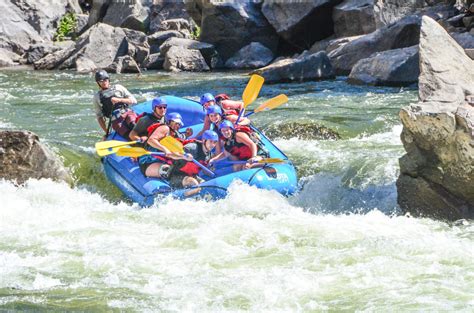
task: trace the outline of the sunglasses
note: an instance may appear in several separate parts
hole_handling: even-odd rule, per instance
[[[154,108],[163,109],[167,109],[167,106],[157,106]]]

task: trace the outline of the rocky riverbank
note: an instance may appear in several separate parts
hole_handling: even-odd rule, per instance
[[[330,79],[337,75],[349,75],[350,83],[361,84],[399,86],[417,83],[419,71],[415,65],[419,57],[418,48],[421,19],[425,15],[433,18],[474,58],[474,4],[470,1],[437,0],[433,1],[330,0],[295,3],[270,1],[243,2],[237,1],[153,1],[124,2],[104,0],[52,0],[50,6],[43,6],[32,0],[6,1],[0,5],[4,32],[0,37],[0,66],[14,66],[20,64],[30,64],[36,69],[72,69],[82,72],[90,72],[102,67],[112,72],[140,72],[144,70],[159,69],[170,71],[210,71],[218,69],[254,69],[267,78],[267,83]],[[60,32],[72,25],[67,33]],[[53,41],[59,38],[65,41]]]

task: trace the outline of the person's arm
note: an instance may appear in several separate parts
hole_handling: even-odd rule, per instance
[[[146,130],[144,128],[146,121],[145,122],[145,117],[142,117],[134,127],[131,132],[130,131],[129,138],[133,141],[139,140],[143,142],[145,142],[146,141],[148,137],[146,136],[140,136],[140,134],[145,132]]]
[[[101,104],[100,103],[99,93],[96,93],[93,98],[93,104],[94,110],[98,124],[103,130],[105,134],[107,132],[107,128],[106,121],[105,117],[103,117]]]
[[[169,134],[169,130],[168,126],[164,125],[163,125],[159,127],[149,136],[147,143],[151,146],[162,151],[167,155],[165,156],[172,156],[172,153],[165,147],[160,143],[160,140],[167,136]]]
[[[137,101],[135,97],[124,87],[121,85],[115,85],[117,90],[118,90],[122,93],[122,97],[112,97],[111,100],[113,104],[118,103],[116,102],[121,102],[129,105],[133,105],[137,103]]]
[[[204,121],[203,127],[201,131],[194,137],[196,138],[200,138],[204,132],[205,131],[210,129],[210,125],[211,123],[209,118],[208,115],[206,115]]]
[[[107,132],[106,119],[103,117],[97,117],[97,120],[100,126],[104,131],[105,133]]]
[[[250,123],[250,119],[249,119],[245,117],[241,117],[241,119],[239,121],[238,125],[242,125],[242,126],[251,124]],[[234,125],[237,120],[238,116],[236,115],[230,115],[226,116],[226,119],[230,121],[231,121]]]
[[[226,110],[237,110],[239,111],[243,109],[243,102],[241,101],[237,101],[228,99],[226,100],[222,100],[221,103],[222,107]]]

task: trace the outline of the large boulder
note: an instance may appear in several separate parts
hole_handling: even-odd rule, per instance
[[[192,20],[187,11],[186,10],[186,3],[193,1],[175,0],[172,1],[168,0],[154,0],[153,4],[150,8],[150,22],[149,29],[150,33],[154,33],[166,29],[174,29],[172,28],[166,28],[166,26],[162,23],[167,20],[184,19],[189,23],[190,28],[195,26],[190,24],[192,24]]]
[[[150,47],[150,54],[152,54],[160,52],[160,46],[168,39],[172,37],[183,38],[185,38],[184,34],[178,31],[174,30],[168,30],[166,31],[159,31],[152,34],[147,37],[148,43]]]
[[[190,39],[171,37],[164,42],[159,48],[161,56],[164,58],[171,47],[181,47],[185,49],[192,50],[198,50],[205,60],[207,64],[210,68],[214,68],[219,67],[220,58],[213,44],[211,44]]]
[[[47,55],[55,52],[69,47],[74,42],[70,41],[65,42],[57,43],[52,43],[48,42],[36,44],[31,45],[25,54],[25,59],[26,57],[27,64],[32,64]]]
[[[181,46],[172,46],[167,50],[163,66],[165,70],[176,72],[181,71],[209,71],[210,69],[204,58],[199,50],[189,49],[185,47]]]
[[[52,53],[34,63],[36,69],[63,69],[76,68],[76,61],[79,57],[88,59],[94,62],[96,68],[107,68],[111,66],[118,57],[129,55],[135,58],[142,63],[148,54],[147,47],[148,43],[145,34],[140,32],[111,26],[99,22],[78,38],[74,45],[69,48]]]
[[[226,61],[225,67],[230,68],[258,68],[263,67],[269,64],[273,59],[273,55],[272,51],[260,43],[256,42],[252,42],[252,43],[246,46],[241,49],[233,56]]]
[[[463,32],[465,33],[452,33],[451,35],[456,41],[459,45],[465,49],[473,49],[474,47],[474,34],[472,34],[468,32]]]
[[[10,51],[3,48],[0,48],[0,68],[3,67],[11,67],[15,65],[15,63],[13,60],[12,55],[13,57],[13,52]]]
[[[417,15],[413,15],[404,18],[396,23],[392,25],[384,27],[372,33],[356,39],[327,54],[329,56],[337,74],[344,75],[349,74],[353,66],[360,60],[369,57],[376,52],[409,47],[418,44],[419,40],[419,36],[421,17]]]
[[[57,180],[62,180],[71,183],[72,179],[70,175],[63,165],[61,161],[53,152],[40,142],[37,135],[28,131],[5,131],[0,131],[0,178],[14,181],[20,185],[30,178],[38,179],[45,178],[49,178]]]
[[[193,31],[193,25],[187,20],[183,18],[179,18],[175,19],[170,19],[162,21],[157,27],[157,31],[177,31],[181,33],[182,33],[185,38],[191,38]]]
[[[296,58],[283,59],[275,62],[263,68],[261,68],[253,72],[264,77],[266,83],[291,82],[296,81],[296,82],[334,78],[334,72],[329,59],[324,51],[321,51],[313,54],[303,54]]]
[[[276,51],[278,40],[277,35],[272,27],[265,18],[260,10],[261,4],[253,1],[205,1],[202,7],[202,12],[200,40],[213,44],[221,57],[226,60],[232,56],[243,47],[253,42],[260,42],[272,51]]]
[[[418,81],[419,71],[419,61],[418,46],[412,46],[412,47],[390,50],[374,54],[368,58],[358,61],[354,66],[348,78],[348,82],[354,84],[364,84],[382,86],[403,86],[410,85]]]
[[[472,98],[474,94],[474,63],[440,25],[428,17],[423,17],[419,50],[420,57],[419,102],[403,108],[400,112],[400,117],[404,127],[400,137],[407,152],[400,160],[400,175],[397,181],[398,203],[403,210],[416,215],[425,215],[449,219],[474,218],[474,102]]]
[[[371,32],[375,31],[374,6],[374,0],[346,0],[334,7],[333,15],[334,27],[334,32],[337,37],[346,37],[371,33]]]
[[[333,28],[332,11],[334,6],[343,1],[341,0],[320,0],[300,1],[296,3],[292,1],[283,1],[265,0],[262,7],[262,11],[269,23],[273,26],[277,33],[287,41],[302,49],[308,49],[315,42],[325,38],[334,33]]]
[[[149,11],[148,7],[142,5],[141,1],[109,1],[106,11],[106,13],[102,20],[102,22],[113,26],[127,28],[144,32],[148,30],[148,24],[147,26]]]

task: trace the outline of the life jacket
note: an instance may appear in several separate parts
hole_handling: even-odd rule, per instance
[[[173,160],[164,156],[146,154],[146,155],[140,157],[139,160],[140,163],[151,163],[156,162],[156,159],[163,163],[171,165],[173,162]],[[155,130],[159,127],[167,124],[159,123],[159,122],[153,124],[147,128],[148,136],[148,138],[152,135]],[[145,143],[144,148],[149,151],[154,152],[162,152],[162,151],[148,144],[148,139]]]
[[[170,136],[171,136],[179,141],[184,145],[184,142],[186,138],[184,134],[179,132],[180,131],[174,131],[174,130],[170,128]]]
[[[178,171],[187,175],[188,176],[194,176],[200,173],[201,168],[193,162],[183,161],[185,160],[179,160],[185,162],[176,162],[173,171]],[[206,165],[211,156],[211,152],[210,151],[206,153],[203,149],[203,143],[201,142],[197,142],[196,140],[197,148],[197,155],[195,158],[198,162],[204,165]]]
[[[265,157],[269,156],[268,152],[261,141],[257,136],[257,135],[249,126],[245,125],[236,125],[231,138],[227,139],[223,137],[224,143],[224,149],[232,155],[236,156],[240,160],[244,160],[248,159],[252,157],[252,153],[250,148],[246,145],[242,143],[237,142],[235,137],[236,133],[241,132],[246,133],[249,137],[257,146],[257,155]]]
[[[102,106],[101,110],[104,117],[111,118],[112,112],[119,109],[124,109],[128,108],[128,104],[121,102],[120,102],[113,104],[111,98],[114,97],[120,97],[122,96],[118,95],[114,85],[110,88],[105,90],[102,90],[99,94],[99,99]]]

